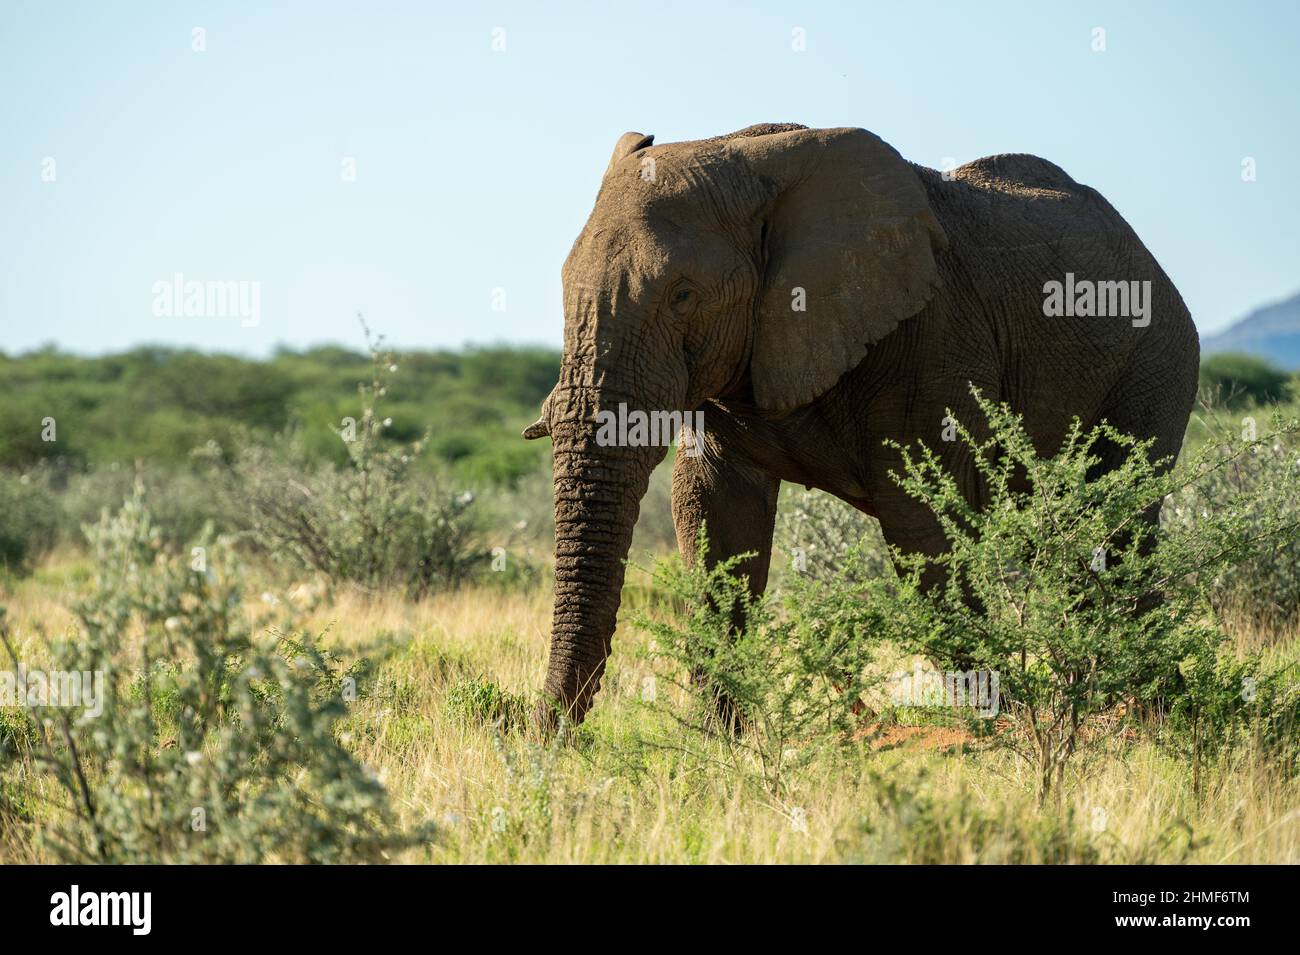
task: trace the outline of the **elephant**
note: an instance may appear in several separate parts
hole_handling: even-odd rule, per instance
[[[969,427],[982,419],[972,388],[1020,414],[1039,454],[1054,453],[1076,416],[1087,426],[1102,422],[1152,442],[1153,460],[1177,456],[1197,389],[1200,344],[1191,316],[1167,274],[1108,201],[1049,161],[1026,154],[997,154],[942,172],[908,162],[879,137],[863,129],[764,123],[711,139],[655,145],[653,137],[630,131],[617,140],[590,216],[563,264],[564,349],[557,383],[525,436],[554,442],[555,583],[551,641],[539,718],[553,729],[559,716],[580,723],[593,703],[610,653],[631,537],[650,473],[666,454],[666,441],[645,440],[645,428],[611,431],[601,421],[681,411],[692,423],[690,453],[676,453],[672,476],[672,511],[680,552],[690,561],[700,525],[707,522],[708,561],[752,552],[739,566],[755,595],[766,589],[780,482],[820,489],[877,518],[886,541],[904,553],[942,554],[946,541],[936,518],[890,479],[901,458],[885,442],[930,445],[975,507],[987,503],[967,448],[939,438],[950,413]]]

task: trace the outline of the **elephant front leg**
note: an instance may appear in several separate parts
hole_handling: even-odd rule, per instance
[[[736,567],[736,572],[747,577],[750,594],[758,596],[765,592],[768,576],[780,479],[730,458],[707,438],[699,445],[700,455],[693,457],[679,449],[672,473],[672,510],[679,551],[688,565],[696,560],[699,528],[705,524],[708,543],[706,559],[709,566],[737,554],[751,554]],[[735,702],[720,691],[715,691],[716,714],[722,727],[736,733],[744,722]],[[735,607],[732,616],[733,633],[745,626],[743,607]],[[701,674],[691,675],[699,683]]]

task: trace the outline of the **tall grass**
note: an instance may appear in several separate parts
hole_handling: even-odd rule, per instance
[[[1065,775],[1056,801],[1039,803],[1040,776],[1031,765],[949,714],[872,704],[865,713],[837,706],[834,732],[822,733],[796,720],[778,741],[782,763],[776,785],[762,763],[773,754],[739,747],[725,734],[685,728],[675,715],[691,713],[699,697],[686,659],[665,658],[663,640],[629,622],[639,613],[667,621],[682,600],[642,571],[629,572],[623,617],[601,693],[588,721],[561,740],[538,738],[521,717],[541,681],[549,636],[551,595],[544,576],[505,589],[487,579],[413,596],[400,587],[359,586],[342,579],[328,593],[283,587],[283,573],[255,561],[246,566],[224,632],[263,638],[267,613],[281,620],[280,634],[312,634],[330,673],[362,673],[354,699],[310,718],[313,747],[282,749],[271,774],[246,777],[244,793],[271,786],[307,768],[306,805],[329,786],[330,765],[387,809],[387,831],[415,838],[343,844],[395,862],[519,862],[1284,863],[1300,861],[1300,772],[1273,740],[1269,714],[1294,711],[1294,686],[1256,684],[1251,707],[1206,711],[1205,719],[1230,718],[1231,745],[1186,752],[1193,731],[1177,710],[1122,726],[1081,772]],[[38,736],[19,708],[0,706],[0,862],[49,861],[64,857],[56,841],[77,815],[76,794],[31,761]],[[40,636],[84,638],[88,623],[74,611],[106,570],[103,554],[64,548],[31,561],[31,575],[0,580],[13,645],[32,663],[49,662]],[[1272,673],[1300,664],[1296,622],[1244,599],[1236,612],[1222,614],[1228,638],[1218,690],[1240,691],[1240,676],[1230,666],[1258,651]],[[138,685],[144,653],[158,650],[170,615],[137,614],[119,633],[126,685]],[[302,858],[313,843],[305,836],[275,844],[285,813],[261,819],[246,859]],[[174,758],[169,735],[138,736],[140,758],[183,774],[189,760]],[[181,574],[170,593],[194,615],[212,605],[199,582]],[[108,784],[112,769],[91,764],[89,781]],[[187,554],[160,532],[157,553]],[[828,702],[847,687],[828,669]],[[1119,703],[1096,718],[1125,721],[1130,717]],[[902,652],[876,666],[907,666],[912,656]],[[141,817],[158,821],[191,819],[187,813]],[[343,816],[343,830],[355,832],[359,817]],[[181,660],[191,666],[199,642]],[[196,641],[212,628],[193,627]]]

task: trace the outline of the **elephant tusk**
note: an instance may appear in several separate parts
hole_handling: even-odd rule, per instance
[[[522,437],[526,440],[533,440],[550,435],[550,429],[549,424],[543,416],[536,421],[525,428],[522,433]]]

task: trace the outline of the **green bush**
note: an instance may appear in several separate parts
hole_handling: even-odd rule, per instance
[[[932,511],[947,537],[949,551],[939,557],[899,556],[905,572],[899,585],[871,587],[871,612],[862,616],[876,635],[957,671],[998,672],[1003,713],[1014,730],[997,738],[1034,767],[1040,801],[1059,791],[1068,762],[1084,750],[1094,752],[1123,725],[1095,719],[1121,700],[1160,710],[1186,694],[1186,668],[1210,666],[1227,638],[1208,612],[1205,584],[1217,574],[1242,566],[1297,530],[1292,516],[1258,497],[1255,485],[1225,491],[1218,512],[1160,534],[1141,519],[1168,497],[1204,485],[1261,449],[1295,434],[1294,422],[1280,434],[1226,448],[1209,443],[1182,469],[1166,470],[1150,460],[1150,445],[1103,425],[1086,431],[1077,421],[1054,457],[1040,458],[1021,421],[1007,408],[979,399],[991,436],[982,439],[960,424],[957,430],[990,497],[984,509],[972,508],[939,457],[928,448],[902,449],[901,488]],[[1103,475],[1095,473],[1102,453],[1120,451],[1123,462]],[[937,570],[944,583],[928,585]]]
[[[1211,580],[1260,558],[1296,535],[1298,517],[1265,490],[1282,475],[1222,488],[1214,510],[1196,521],[1158,528],[1143,520],[1167,498],[1210,486],[1221,475],[1296,435],[1294,422],[1263,438],[1227,446],[1208,442],[1189,464],[1174,471],[1150,459],[1150,445],[1103,425],[1088,430],[1076,421],[1056,455],[1041,458],[1018,416],[977,396],[989,427],[984,438],[958,423],[957,433],[989,497],[982,510],[972,506],[940,457],[928,448],[899,448],[903,471],[895,476],[905,493],[927,506],[947,538],[948,551],[936,556],[894,554],[900,576],[881,575],[874,543],[848,548],[837,515],[823,536],[837,543],[835,560],[814,574],[794,575],[782,606],[749,596],[745,583],[731,576],[736,559],[703,570],[703,549],[694,568],[660,565],[655,581],[687,610],[648,625],[661,655],[696,677],[692,702],[708,711],[720,694],[738,707],[744,731],[769,780],[778,778],[790,740],[842,737],[853,727],[877,645],[927,657],[956,680],[939,705],[955,707],[977,733],[990,735],[1032,767],[1040,802],[1060,793],[1067,767],[1081,754],[1097,754],[1121,737],[1126,721],[1113,718],[1117,703],[1137,704],[1140,711],[1181,713],[1189,720],[1222,720],[1223,671],[1215,665],[1228,643],[1207,599]],[[998,696],[978,708],[957,706],[973,672],[998,675]],[[984,719],[991,703],[1000,707],[997,731]],[[1120,465],[1099,475],[1101,455]]]
[[[382,436],[391,422],[381,411],[396,364],[376,343],[372,351],[372,380],[360,388],[363,410],[359,420],[343,422],[339,434],[349,456],[341,467],[313,466],[296,454],[287,438],[280,446],[255,445],[245,449],[228,472],[226,489],[233,507],[242,507],[250,541],[273,557],[371,590],[400,585],[412,597],[457,585],[490,567],[491,553],[480,544],[472,509],[474,494],[451,492],[438,480],[413,468],[425,445],[422,440],[407,446],[391,446]]]
[[[778,516],[775,539],[777,547],[786,557],[790,569],[824,581],[841,575],[849,564],[850,552],[857,554],[851,566],[854,572],[873,577],[893,574],[889,551],[882,534],[879,522],[830,494],[813,490],[803,490],[790,495],[783,501]]]
[[[336,582],[350,582],[375,592],[390,587],[402,588],[412,598],[463,583],[490,567],[491,554],[481,546],[472,508],[475,499],[470,492],[451,492],[438,480],[409,474],[408,465],[397,453],[384,452],[383,459],[337,468],[307,466],[281,451],[257,446],[247,449],[236,463],[228,493],[243,498],[245,539],[262,552],[293,567],[320,572]]]
[[[45,485],[38,475],[0,472],[0,570],[19,575],[27,573],[38,560],[51,550],[56,541],[60,524],[60,517],[57,498]]]
[[[900,775],[897,769],[892,774],[874,773],[878,802],[877,812],[862,821],[861,862],[926,865],[983,864],[1097,864],[1102,856],[1093,836],[1069,808],[1056,812],[1035,813],[1011,798],[991,810],[981,807],[977,799],[963,787],[954,793],[941,793],[924,774]]]
[[[220,493],[219,478],[208,468],[166,469],[140,464],[134,466],[110,464],[70,475],[58,498],[62,516],[61,536],[68,542],[81,542],[83,525],[96,523],[104,512],[114,513],[132,496],[137,482],[143,486],[152,520],[164,544],[174,549],[196,538],[210,522],[218,533],[234,532],[239,526],[239,509]]]
[[[1206,473],[1202,479],[1179,490],[1167,500],[1161,515],[1168,533],[1192,534],[1199,523],[1232,521],[1245,537],[1267,536],[1253,555],[1220,568],[1203,583],[1218,613],[1252,622],[1257,630],[1281,631],[1300,621],[1300,531],[1285,535],[1266,536],[1267,528],[1280,517],[1287,524],[1300,525],[1300,443],[1293,436],[1277,432],[1271,440],[1257,440],[1260,424],[1252,414],[1235,421],[1212,409],[1201,421],[1211,436],[1205,441],[1232,463]],[[1234,454],[1235,449],[1245,449],[1245,453]]]
[[[654,583],[682,610],[658,619],[644,612],[635,621],[655,637],[652,655],[658,678],[687,689],[685,709],[669,694],[655,693],[655,705],[683,729],[722,742],[732,753],[737,769],[755,763],[766,788],[780,792],[789,773],[808,762],[822,743],[842,738],[857,727],[861,696],[877,683],[869,672],[875,645],[856,634],[857,602],[854,596],[819,586],[812,579],[796,578],[780,607],[774,598],[751,596],[746,579],[733,572],[746,555],[737,555],[707,568],[707,528],[700,528],[695,560],[689,566],[675,556],[655,564]]]
[[[1190,764],[1194,793],[1201,794],[1206,768],[1238,753],[1252,751],[1290,777],[1300,772],[1300,689],[1295,666],[1273,662],[1259,651],[1240,656],[1225,647],[1213,655],[1205,655],[1184,664],[1185,691],[1178,696],[1160,735],[1160,742]]]
[[[0,354],[0,394],[5,394],[5,401],[0,403],[0,467],[24,471],[39,464],[67,469],[79,468],[85,463],[85,442],[83,433],[73,423],[87,410],[76,394],[50,394],[66,390],[58,385],[41,381],[25,382],[20,386],[6,388],[3,381],[6,368],[4,358]]]
[[[1258,404],[1285,400],[1288,392],[1288,374],[1265,360],[1241,353],[1221,353],[1206,358],[1201,365],[1200,378],[1202,392],[1212,399],[1233,407],[1252,402]]]
[[[203,540],[184,557],[167,551],[138,491],[119,512],[86,529],[96,571],[92,591],[77,607],[78,633],[49,645],[49,671],[94,674],[102,680],[100,708],[34,705],[26,712],[31,730],[27,743],[16,746],[26,774],[47,777],[65,795],[67,812],[56,814],[40,834],[48,850],[67,862],[139,863],[378,862],[421,837],[397,830],[384,787],[337,742],[333,728],[357,693],[358,669],[347,670],[307,639],[264,630],[266,620],[249,626],[240,602],[241,580],[231,552],[222,540]],[[5,631],[3,640],[16,669],[23,651]]]
[[[501,689],[499,685],[482,677],[476,677],[456,683],[447,692],[446,707],[449,714],[464,725],[496,725],[503,733],[524,725],[529,708],[524,698]]]

